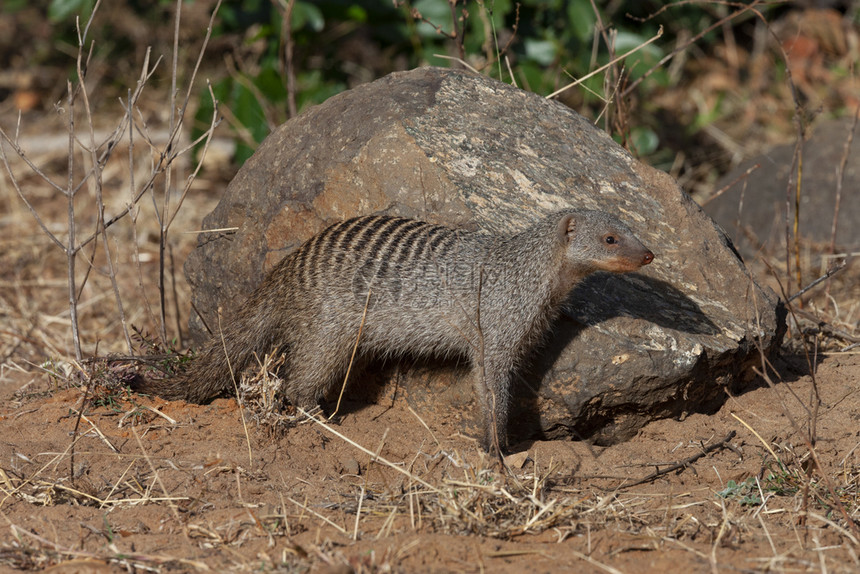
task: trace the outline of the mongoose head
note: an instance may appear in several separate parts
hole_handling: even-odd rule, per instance
[[[558,234],[565,247],[566,266],[576,275],[583,275],[600,270],[621,273],[634,271],[652,262],[654,254],[646,248],[626,225],[610,214],[600,211],[583,210],[564,213],[558,224]]]

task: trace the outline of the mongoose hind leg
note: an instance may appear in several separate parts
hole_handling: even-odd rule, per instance
[[[296,343],[291,354],[289,363],[285,368],[285,394],[290,403],[307,411],[319,405],[319,401],[329,393],[341,380],[346,371],[355,341],[354,336],[348,333],[325,329],[312,334],[301,341]]]

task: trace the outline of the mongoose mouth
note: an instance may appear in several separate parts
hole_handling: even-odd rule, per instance
[[[634,258],[622,256],[618,256],[604,260],[600,265],[600,269],[607,271],[618,273],[622,273],[635,271],[643,266],[651,263],[655,256],[649,249],[639,258]]]

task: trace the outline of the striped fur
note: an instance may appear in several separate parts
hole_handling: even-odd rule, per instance
[[[292,403],[309,409],[331,392],[343,378],[367,306],[359,348],[362,356],[428,355],[465,357],[473,364],[476,396],[484,415],[483,447],[497,449],[505,447],[512,374],[547,329],[567,294],[585,275],[600,269],[623,272],[634,270],[650,262],[653,256],[622,222],[603,212],[567,210],[549,215],[517,235],[506,237],[457,230],[420,221],[383,215],[362,216],[336,223],[303,244],[277,264],[218,334],[202,348],[186,373],[170,380],[145,383],[144,390],[169,398],[200,402],[233,392],[230,370],[238,374],[250,366],[255,354],[261,357],[276,346],[288,355],[283,372],[286,397]]]

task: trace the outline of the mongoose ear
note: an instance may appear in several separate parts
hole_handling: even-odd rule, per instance
[[[568,243],[572,240],[575,234],[577,221],[574,214],[567,214],[559,221],[558,228],[558,237],[561,242]]]

